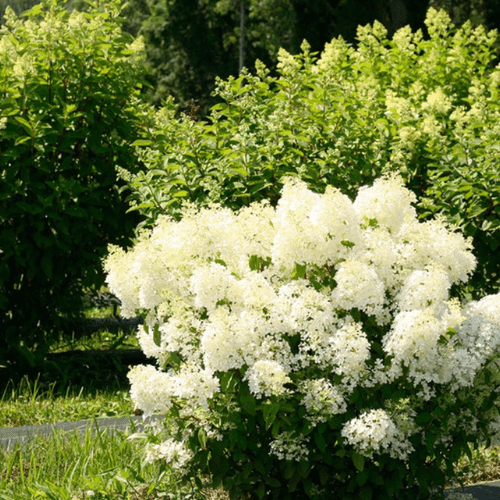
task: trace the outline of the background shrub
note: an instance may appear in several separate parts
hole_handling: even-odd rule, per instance
[[[192,114],[176,117],[172,100],[158,113],[155,133],[143,137],[141,156],[148,168],[136,174],[123,173],[131,189],[131,203],[152,223],[161,212],[177,216],[183,199],[202,205],[217,201],[234,209],[264,198],[276,203],[284,176],[295,175],[305,180],[314,191],[322,192],[328,184],[352,195],[360,185],[370,183],[383,171],[399,171],[420,200],[419,212],[422,217],[441,214],[472,238],[479,264],[470,286],[478,295],[498,289],[500,230],[500,184],[495,173],[500,139],[498,95],[500,68],[495,66],[498,44],[496,31],[486,32],[482,26],[473,29],[469,21],[457,30],[444,11],[430,9],[426,19],[428,37],[407,27],[400,29],[390,41],[381,23],[358,28],[358,46],[354,48],[340,38],[331,41],[320,56],[310,52],[306,42],[300,55],[295,56],[280,51],[277,77],[271,76],[267,68],[258,62],[255,73],[218,81],[216,95],[223,101],[213,107],[207,120],[202,121]]]
[[[7,20],[0,32],[0,113],[0,365],[21,360],[34,362],[32,351],[42,351],[49,339],[61,326],[61,317],[78,313],[83,288],[102,286],[103,280],[100,262],[110,242],[126,245],[138,220],[128,215],[116,180],[115,165],[135,169],[137,157],[131,145],[146,122],[146,110],[139,100],[143,55],[142,44],[121,32],[118,2],[91,3],[87,12],[67,12],[60,2],[48,1],[34,7],[22,20],[7,9]]]

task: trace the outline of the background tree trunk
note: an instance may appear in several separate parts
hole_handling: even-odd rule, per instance
[[[238,73],[242,73],[241,72],[245,64],[245,39],[246,35],[245,30],[245,0],[240,0],[239,5],[239,16],[240,20],[239,29],[239,64]]]

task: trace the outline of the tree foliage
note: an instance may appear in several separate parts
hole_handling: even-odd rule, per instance
[[[30,360],[31,350],[42,347],[59,326],[60,316],[78,313],[82,288],[100,286],[103,282],[100,261],[110,242],[126,244],[137,222],[135,218],[125,214],[126,207],[117,185],[115,165],[135,169],[137,158],[131,144],[137,137],[145,119],[144,107],[138,100],[143,63],[143,47],[120,29],[118,3],[108,1],[104,7],[92,2],[86,13],[74,11],[70,14],[59,2],[50,0],[34,7],[23,20],[7,9],[7,21],[0,31],[0,316],[1,333],[0,342],[1,361],[19,359]]]
[[[251,68],[258,59],[271,68],[275,66],[279,47],[293,54],[299,53],[302,40],[307,40],[313,52],[322,50],[333,37],[342,36],[347,42],[356,44],[356,27],[379,21],[387,28],[389,39],[401,26],[410,25],[413,30],[424,28],[425,11],[430,7],[446,10],[455,24],[459,26],[470,19],[474,26],[483,25],[493,29],[499,22],[498,2],[491,0],[420,0],[416,1],[402,0],[232,0],[146,1],[150,12],[144,15],[145,0],[132,0],[134,22],[144,16],[140,31],[145,36],[152,73],[153,99],[158,104],[170,94],[185,108],[192,99],[198,100],[204,112],[214,101],[210,95],[214,88],[215,75],[224,79],[237,74],[242,65]]]

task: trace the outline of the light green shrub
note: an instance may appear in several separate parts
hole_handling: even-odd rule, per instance
[[[313,190],[322,192],[328,184],[352,195],[360,185],[368,184],[383,171],[399,171],[420,200],[419,213],[424,217],[441,214],[472,237],[479,265],[471,283],[478,293],[497,289],[500,258],[500,183],[496,172],[500,137],[498,94],[500,68],[494,66],[498,46],[496,32],[486,33],[482,26],[472,30],[470,22],[455,30],[447,14],[430,9],[426,21],[429,38],[403,27],[390,41],[381,23],[358,28],[358,44],[355,49],[340,38],[332,41],[320,55],[310,53],[305,42],[301,54],[293,56],[281,50],[277,77],[272,77],[266,68],[257,63],[256,72],[218,82],[217,95],[222,101],[213,107],[207,121],[195,121],[187,116],[175,117],[175,106],[171,101],[157,114],[158,130],[143,137],[141,154],[148,168],[136,175],[128,175],[132,203],[151,223],[161,212],[178,216],[182,200],[190,200],[202,206],[215,201],[236,209],[262,198],[277,203],[284,176],[295,175],[306,181]]]

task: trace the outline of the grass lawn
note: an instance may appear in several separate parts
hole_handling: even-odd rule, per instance
[[[0,447],[0,500],[30,500],[35,499],[58,500],[144,500],[148,499],[195,500],[221,500],[227,497],[224,493],[210,490],[202,494],[186,487],[181,488],[178,476],[164,465],[147,463],[145,459],[144,442],[136,439],[128,440],[132,431],[109,434],[105,429],[93,435],[89,430],[83,437],[73,433],[35,438],[27,445],[8,451]],[[26,377],[18,381],[10,381],[0,389],[0,428],[97,418],[132,416],[134,411],[129,395],[126,375],[128,367],[120,351],[139,348],[133,335],[102,332],[85,339],[58,345],[54,349],[52,361],[45,372],[32,379]],[[460,459],[459,466],[464,475],[465,484],[500,479],[500,447],[473,451],[473,461]]]
[[[87,499],[98,500],[193,499],[198,498],[193,491],[179,486],[178,476],[163,465],[145,463],[144,441],[126,439],[134,431],[108,433],[105,429],[93,434],[90,429],[82,436],[74,432],[35,437],[27,444],[8,451],[0,446],[0,500],[74,500]],[[46,370],[33,378],[25,377],[21,380],[4,382],[0,390],[0,428],[99,418],[133,416],[134,412],[126,376],[128,368],[121,351],[138,348],[134,336],[101,332],[89,338],[65,343],[54,347]]]

